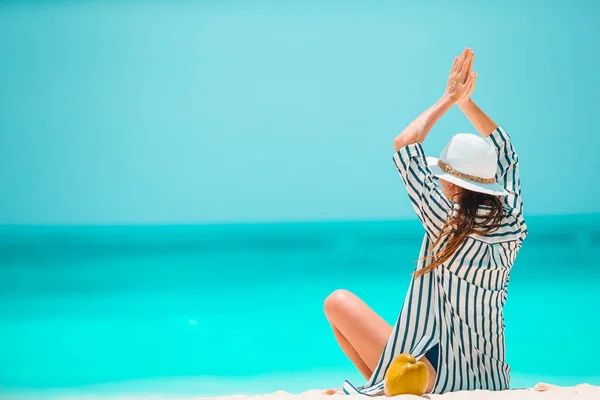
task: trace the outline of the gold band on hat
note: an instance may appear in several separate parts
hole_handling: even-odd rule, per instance
[[[440,159],[438,159],[438,166],[445,172],[456,177],[480,183],[490,184],[496,182],[496,178],[483,178],[459,172],[453,169],[449,165],[445,163]]]

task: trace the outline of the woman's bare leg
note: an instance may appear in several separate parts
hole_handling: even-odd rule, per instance
[[[326,316],[333,329],[335,337],[343,351],[365,378],[369,379],[377,365],[387,342],[392,332],[393,328],[365,303],[351,292],[344,290],[337,290],[327,297],[324,306]],[[427,365],[430,377],[427,392],[432,391],[436,378],[436,372],[431,363],[424,356],[420,359]]]
[[[422,356],[419,360],[425,363],[428,369],[429,375],[429,380],[428,385],[426,391],[426,393],[430,393],[433,389],[437,376],[437,375],[436,371],[434,367],[425,356]]]
[[[365,363],[360,356],[348,341],[335,326],[331,325],[336,339],[339,345],[344,353],[348,357],[361,373],[365,379],[369,379],[373,371]]]
[[[335,336],[341,348],[367,380],[376,367],[381,355],[392,332],[392,327],[359,298],[351,292],[344,290],[337,290],[327,297],[324,306],[326,316],[334,331]]]

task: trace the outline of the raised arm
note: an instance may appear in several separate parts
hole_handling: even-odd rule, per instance
[[[510,194],[503,199],[504,203],[521,213],[523,210],[519,174],[518,157],[512,144],[509,135],[501,128],[480,108],[471,100],[470,96],[474,88],[475,82],[473,81],[472,86],[463,99],[461,99],[456,103],[472,124],[482,136],[487,137],[495,147],[498,154],[498,165],[496,179]]]
[[[470,97],[465,100],[461,100],[457,101],[458,108],[462,111],[482,137],[488,137],[498,126],[485,112],[478,107]],[[474,81],[473,83],[473,89],[474,87]]]
[[[427,233],[431,240],[436,240],[446,221],[448,215],[452,209],[452,205],[444,195],[427,164],[426,158],[421,144],[433,126],[446,111],[467,91],[471,81],[476,77],[470,73],[469,65],[472,61],[472,52],[466,48],[460,58],[456,58],[452,68],[445,94],[431,107],[424,112],[404,129],[394,140],[394,145],[396,152],[394,156],[394,163],[404,183],[412,204]]]
[[[405,146],[417,143],[422,143],[435,123],[455,104],[455,100],[446,95],[444,95],[433,105],[421,114],[404,129],[394,140],[394,148],[396,152]]]
[[[394,147],[396,151],[405,146],[416,143],[422,143],[433,126],[458,100],[464,97],[476,78],[476,73],[471,73],[471,68],[473,57],[473,52],[467,47],[460,56],[455,58],[448,80],[446,91],[442,97],[433,105],[420,115],[403,130],[394,140]]]

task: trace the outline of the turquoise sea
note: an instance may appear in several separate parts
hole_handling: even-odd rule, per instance
[[[422,238],[422,229],[417,221],[377,221],[188,226],[109,226],[37,227],[12,226],[0,228],[0,391],[2,399],[82,398],[93,395],[105,399],[116,397],[186,398],[238,393],[259,393],[283,390],[297,392],[318,387],[339,387],[345,377],[362,384],[362,379],[337,347],[321,309],[326,294],[340,287],[355,292],[393,324],[402,304]],[[529,217],[529,234],[512,272],[506,311],[507,348],[513,387],[526,387],[543,380],[566,385],[584,382],[600,384],[599,308],[600,278],[600,215]]]

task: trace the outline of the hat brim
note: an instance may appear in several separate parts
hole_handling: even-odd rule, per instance
[[[434,157],[427,157],[427,163],[434,176],[471,191],[493,195],[498,196],[505,196],[509,194],[503,187],[496,182],[492,183],[481,183],[463,179],[447,173],[438,165],[438,158]]]

